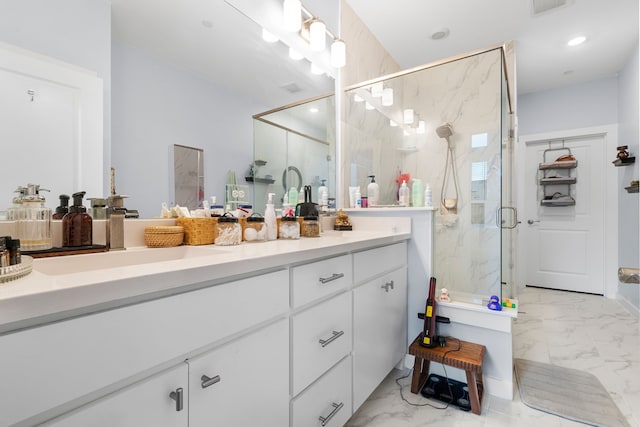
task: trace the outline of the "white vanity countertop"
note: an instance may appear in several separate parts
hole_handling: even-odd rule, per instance
[[[280,240],[258,243],[243,243],[236,246],[183,246],[165,249],[133,247],[124,251],[35,259],[33,271],[25,277],[0,285],[0,333],[24,328],[186,291],[247,276],[255,273],[278,269],[283,266],[406,240],[410,238],[410,218],[378,219],[362,219],[354,224],[354,231],[326,231],[318,238],[302,238],[298,240]],[[99,269],[106,257],[113,257],[107,268]],[[74,264],[75,272],[67,272],[65,265]],[[139,263],[126,265],[130,259],[143,260]],[[155,261],[156,253],[158,258],[169,258],[165,261]],[[163,251],[172,256],[163,257]]]

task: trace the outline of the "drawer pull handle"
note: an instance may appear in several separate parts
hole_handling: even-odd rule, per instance
[[[343,408],[344,404],[341,402],[337,404],[336,403],[332,403],[332,408],[333,408],[329,414],[325,417],[321,416],[319,418],[320,421],[322,426],[326,426],[332,418],[336,415],[339,410]]]
[[[321,277],[320,276],[319,281],[321,284],[325,284],[338,279],[344,277],[344,273],[334,273],[329,277],[325,278]]]
[[[381,286],[382,289],[385,289],[386,292],[389,292],[389,288],[394,289],[394,281],[392,280],[388,282]]]
[[[176,390],[171,392],[169,396],[171,399],[175,400],[176,404],[176,411],[182,411],[183,409],[183,388],[177,388]]]
[[[219,375],[217,375],[211,378],[206,375],[202,375],[201,378],[201,382],[202,380],[201,386],[203,389],[215,384],[221,381],[221,379]]]
[[[344,331],[332,331],[332,335],[329,339],[325,340],[321,339],[319,341],[322,347],[325,347],[338,338],[343,335],[344,335]]]

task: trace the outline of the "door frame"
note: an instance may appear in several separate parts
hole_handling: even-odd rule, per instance
[[[618,288],[617,273],[618,265],[618,174],[607,153],[611,153],[611,159],[615,158],[616,148],[618,144],[618,128],[617,124],[592,127],[552,131],[543,133],[523,135],[519,136],[515,149],[515,165],[526,165],[526,145],[531,142],[576,137],[584,137],[598,135],[602,135],[604,139],[604,147],[602,148],[601,165],[605,171],[603,219],[604,241],[604,295],[608,298],[616,298]],[[525,209],[525,167],[517,167],[515,176],[517,188],[517,209],[524,214]],[[523,233],[519,233],[517,244],[517,265],[525,265],[527,243]],[[517,289],[523,289],[526,284],[526,268],[518,268],[516,272],[516,279]]]

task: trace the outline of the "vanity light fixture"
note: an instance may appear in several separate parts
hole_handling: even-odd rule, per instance
[[[384,88],[382,95],[382,102],[381,102],[383,106],[392,106],[393,104],[393,89],[391,88]]]
[[[294,49],[293,48],[289,48],[289,57],[294,60],[301,60],[304,56]]]
[[[335,68],[343,68],[346,64],[346,47],[345,43],[341,39],[335,38],[331,46],[331,65]]]
[[[310,50],[314,52],[321,52],[325,50],[327,42],[326,40],[327,34],[333,41],[330,48],[330,58],[331,66],[335,68],[341,68],[345,66],[346,62],[346,47],[345,43],[330,31],[324,22],[314,15],[302,5],[301,0],[284,0],[283,5],[282,24],[285,31],[292,32],[298,32],[300,37],[309,44]]]
[[[292,32],[296,32],[301,29],[302,19],[302,5],[300,0],[284,0],[283,7],[283,26],[286,31]]]
[[[279,38],[264,28],[262,28],[262,38],[265,42],[270,43],[274,43],[280,40],[279,39]]]
[[[321,21],[317,19],[313,19],[309,27],[309,38],[310,46],[312,51],[319,52],[323,51],[326,47],[326,25]]]
[[[585,42],[586,41],[586,37],[584,36],[578,36],[573,38],[568,41],[567,45],[572,47],[575,46],[579,45]]]
[[[404,124],[412,124],[414,120],[414,110],[412,109],[405,109],[403,113],[403,118]]]
[[[378,83],[374,83],[371,87],[371,96],[375,98],[383,96],[384,86],[383,82],[376,82]]]

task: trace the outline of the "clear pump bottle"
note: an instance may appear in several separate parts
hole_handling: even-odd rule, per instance
[[[28,184],[25,196],[21,197],[20,207],[15,210],[18,238],[21,242],[22,249],[26,251],[52,249],[52,244],[51,220],[52,214],[51,209],[45,206],[45,198],[40,193],[40,191],[48,191],[35,184]]]

